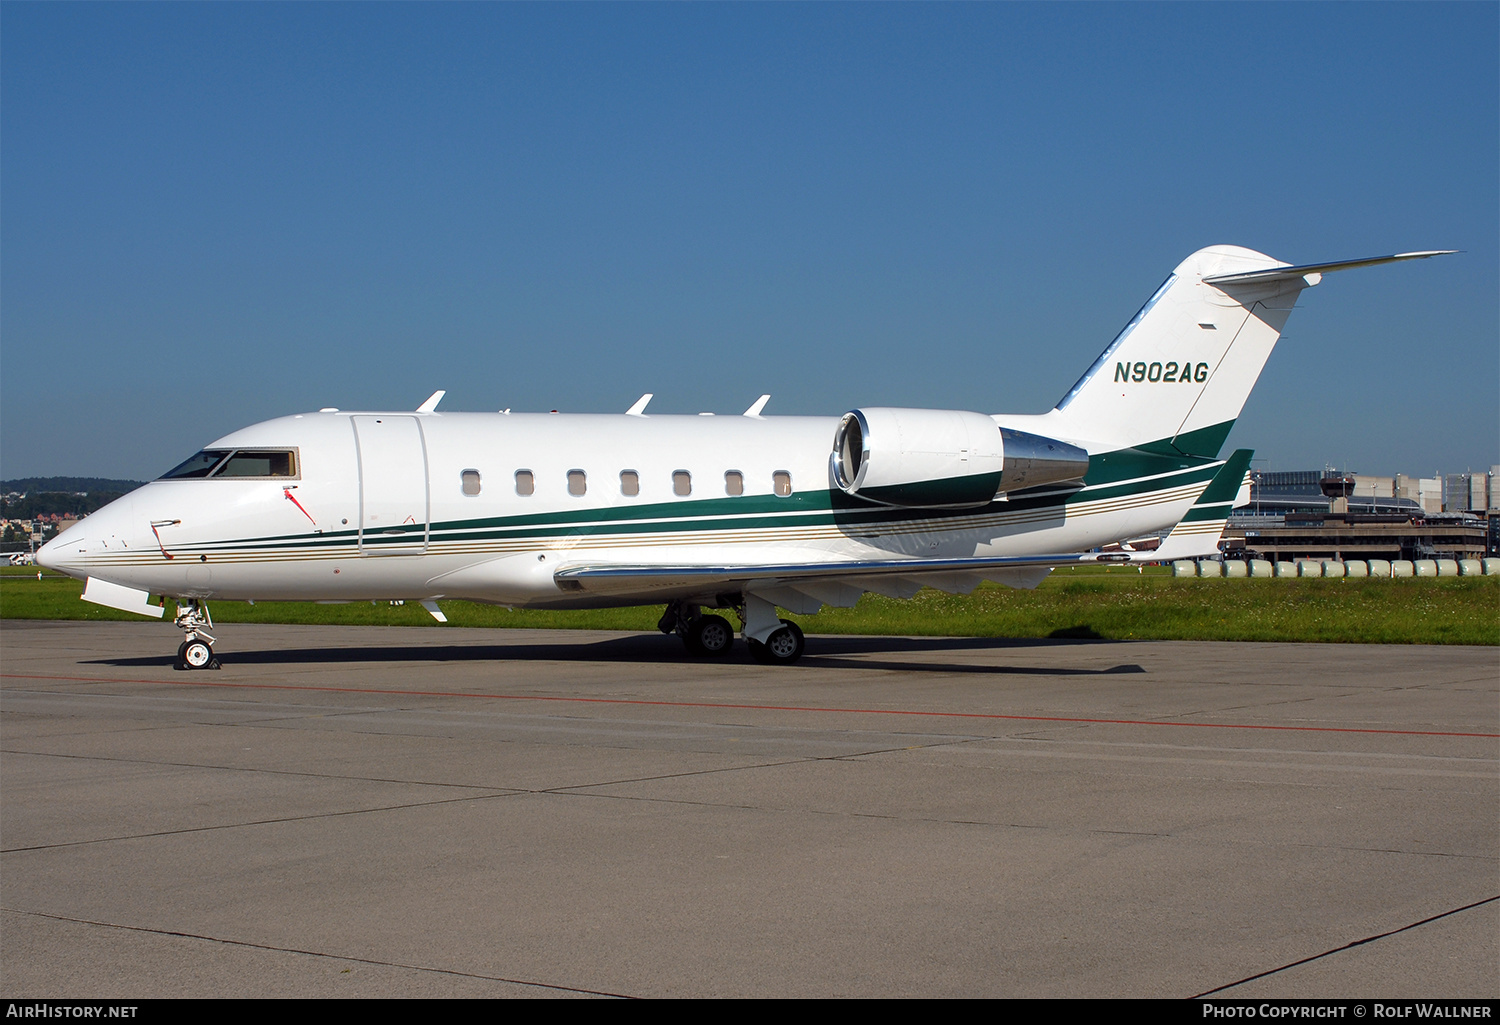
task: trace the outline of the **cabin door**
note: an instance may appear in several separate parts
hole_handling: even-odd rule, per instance
[[[426,451],[419,418],[405,415],[352,416],[356,438],[360,492],[358,548],[361,556],[416,555],[426,552],[429,538],[430,504]]]

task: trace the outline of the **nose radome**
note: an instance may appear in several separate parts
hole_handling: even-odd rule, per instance
[[[82,522],[65,530],[56,537],[44,544],[37,552],[36,562],[43,567],[80,578],[86,577],[87,534]]]

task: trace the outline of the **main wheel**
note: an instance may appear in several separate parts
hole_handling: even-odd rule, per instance
[[[790,665],[802,657],[805,649],[805,640],[802,632],[796,624],[787,620],[781,620],[782,626],[773,632],[763,644],[752,639],[749,643],[751,654],[758,662],[775,665]]]
[[[700,616],[689,626],[685,639],[690,650],[697,654],[713,657],[728,655],[732,647],[734,638],[734,632],[729,622],[722,617],[715,615]]]
[[[212,648],[205,641],[195,640],[184,644],[180,650],[182,663],[191,669],[202,669],[208,667],[213,659]]]

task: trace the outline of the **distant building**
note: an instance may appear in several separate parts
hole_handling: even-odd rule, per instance
[[[1394,479],[1396,497],[1411,499],[1418,503],[1426,512],[1437,513],[1443,511],[1443,485],[1441,477],[1419,478],[1399,473]]]
[[[1402,479],[1343,474],[1338,471],[1305,471],[1253,471],[1251,475],[1251,497],[1248,505],[1236,510],[1236,514],[1279,517],[1299,513],[1327,513],[1333,511],[1333,497],[1324,492],[1322,482],[1326,479],[1344,479],[1353,481],[1353,489],[1347,499],[1349,512],[1398,513],[1407,516],[1418,515],[1425,510],[1414,490],[1405,494],[1398,485]],[[1440,504],[1432,512],[1442,512]]]
[[[1480,558],[1495,551],[1500,524],[1500,511],[1494,517],[1485,514],[1492,497],[1491,474],[1459,474],[1430,478],[1369,476],[1329,471],[1252,472],[1250,503],[1232,511],[1222,546],[1230,556],[1283,561],[1302,559],[1369,559]]]

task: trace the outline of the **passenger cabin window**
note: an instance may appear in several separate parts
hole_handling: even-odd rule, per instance
[[[568,481],[568,490],[569,494],[576,497],[583,496],[586,492],[587,485],[585,472],[580,469],[569,470],[567,475]]]
[[[632,470],[625,470],[620,473],[620,480],[621,494],[628,497],[634,497],[639,495],[639,476],[637,472]]]
[[[727,495],[732,496],[738,496],[743,495],[744,490],[743,475],[740,471],[731,470],[725,473],[725,490]]]
[[[775,495],[779,497],[789,497],[792,493],[792,485],[790,472],[784,471],[778,471],[773,474],[773,490]]]
[[[163,479],[179,479],[217,477],[265,478],[291,478],[297,475],[295,452],[291,450],[204,450],[164,475]]]
[[[466,469],[461,472],[462,493],[466,496],[478,496],[481,491],[481,475],[477,469]]]
[[[687,496],[691,494],[691,476],[689,472],[685,470],[680,470],[673,473],[673,491],[675,495],[682,497]]]
[[[532,471],[528,470],[518,470],[515,474],[516,493],[520,496],[531,496],[534,492],[534,477]]]

